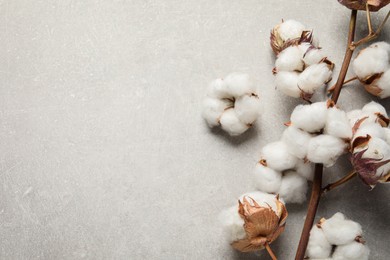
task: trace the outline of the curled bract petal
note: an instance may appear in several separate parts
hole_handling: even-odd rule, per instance
[[[368,7],[370,11],[374,11],[374,12],[379,10],[385,6],[390,3],[390,0],[338,0],[339,3],[343,5],[352,10],[366,10],[366,4],[368,4]]]

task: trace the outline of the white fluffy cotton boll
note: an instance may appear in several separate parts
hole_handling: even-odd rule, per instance
[[[306,256],[310,258],[311,259],[322,259],[330,257],[332,250],[332,246],[328,241],[325,236],[322,230],[315,225],[311,228],[309,240],[307,247]]]
[[[275,62],[275,66],[278,72],[279,71],[302,71],[304,66],[303,57],[301,50],[296,46],[291,46],[280,52]]]
[[[271,193],[276,193],[279,191],[282,179],[282,175],[281,173],[263,165],[259,163],[257,163],[254,173],[254,181],[256,189],[257,189],[264,192]]]
[[[388,117],[386,110],[382,105],[374,101],[372,101],[363,106],[362,111],[365,112],[373,114],[378,113],[379,113],[387,117]]]
[[[364,149],[368,149],[364,152],[362,158],[368,158],[377,159],[383,161],[389,160],[390,158],[390,145],[385,141],[381,139],[376,137],[372,137],[369,141],[366,147],[358,147],[360,148],[354,150],[355,153]],[[390,170],[390,163],[388,163],[378,168],[376,172],[376,176],[380,177],[383,174],[387,174]]]
[[[301,176],[305,178],[310,181],[313,181],[314,175],[314,164],[309,162],[305,162],[304,160],[298,160],[297,165],[296,163],[295,171]]]
[[[307,180],[298,174],[294,171],[287,171],[284,175],[282,179],[282,182],[280,187],[279,194],[284,200],[287,203],[301,203],[305,201],[306,200],[307,186]]]
[[[360,224],[350,220],[346,220],[344,215],[341,213],[336,213],[335,215],[321,223],[321,227],[327,239],[331,244],[336,245],[342,245],[350,243],[354,241],[356,237],[362,235],[362,229]]]
[[[276,202],[277,202],[276,195],[263,192],[259,191],[255,191],[253,192],[249,192],[244,194],[240,196],[239,200],[242,202],[244,197],[248,199],[250,203],[252,199],[253,200],[262,207],[271,207],[271,208],[274,212],[278,214],[278,208]],[[280,201],[284,204],[285,203],[283,199],[281,197]],[[251,204],[255,205],[252,203],[251,203]]]
[[[323,53],[322,49],[312,48],[305,50],[303,60],[307,67],[314,64],[317,64],[326,57]]]
[[[285,143],[287,146],[289,152],[293,155],[300,159],[302,159],[306,157],[308,144],[312,136],[308,133],[294,126],[291,126],[284,130],[284,131],[282,135],[281,141]]]
[[[286,95],[296,98],[299,98],[301,95],[301,91],[298,87],[299,72],[283,71],[281,71],[276,74],[275,81],[276,88]]]
[[[273,142],[268,144],[262,148],[261,156],[262,160],[266,161],[267,166],[277,171],[283,171],[288,169],[292,169],[294,168],[296,164],[298,159],[294,156],[289,153],[287,145],[283,142],[279,141],[277,142]]]
[[[296,107],[293,111],[291,115],[291,122],[294,126],[303,130],[310,133],[317,132],[324,128],[326,122],[327,116],[327,106],[326,102],[318,102],[308,105],[300,105]]]
[[[232,102],[230,102],[226,100],[217,99],[208,97],[207,96],[203,102],[203,104],[202,117],[206,120],[207,124],[211,127],[218,126],[220,118],[226,108],[232,105]]]
[[[372,43],[368,48],[361,50],[358,55],[353,62],[353,68],[355,73],[359,78],[363,80],[369,76],[377,73],[381,73],[385,71],[389,68],[389,60],[390,44],[383,42]]]
[[[349,120],[351,127],[352,127],[361,119],[365,117],[369,117],[371,113],[365,112],[359,109],[355,109],[357,110],[354,110],[347,112],[347,116]],[[365,123],[367,122],[362,122]]]
[[[344,245],[337,246],[333,254],[333,259],[336,260],[368,260],[370,252],[369,248],[365,245],[361,243],[355,241],[348,244]]]
[[[305,26],[299,22],[295,20],[289,19],[291,20],[287,20],[280,24],[278,28],[278,32],[281,38],[285,41],[289,39],[292,39],[300,37],[302,33],[305,29]]]
[[[246,124],[252,124],[259,116],[261,112],[261,105],[260,100],[257,96],[253,95],[245,95],[240,97],[235,100],[234,109],[239,119]]]
[[[376,83],[377,86],[382,90],[379,95],[380,98],[386,98],[390,96],[390,69],[388,69],[381,77]]]
[[[326,63],[318,63],[320,64],[315,64],[311,65],[304,70],[299,76],[298,85],[300,89],[306,93],[312,94],[314,91],[323,86],[331,79],[332,75],[332,69],[331,71]]]
[[[365,137],[368,135],[370,135],[372,137],[380,138],[381,139],[385,139],[385,131],[383,127],[376,123],[366,123],[368,124],[364,124],[359,127],[354,136],[354,138],[359,137]]]
[[[235,136],[241,134],[246,131],[249,127],[248,125],[240,121],[234,109],[230,108],[231,109],[225,110],[220,118],[220,122],[222,129],[229,133],[230,135]]]
[[[256,89],[250,79],[249,75],[241,73],[231,73],[224,79],[226,86],[227,91],[231,96],[238,97],[247,94],[257,93]]]
[[[215,98],[221,99],[230,97],[230,95],[227,91],[227,89],[225,81],[222,79],[220,78],[213,81],[209,84],[208,93],[207,95],[210,97]]]
[[[312,138],[311,139],[308,146],[308,152],[307,159],[315,163],[322,163],[325,167],[329,167],[333,165],[336,161],[344,152],[347,146],[345,142],[342,139],[329,135],[322,134]]]
[[[243,226],[244,225],[244,221],[241,217],[238,212],[238,206],[234,206],[221,212],[220,216],[219,214],[219,219],[223,226],[224,230],[224,231],[229,242],[230,243],[231,243],[238,240],[243,239],[246,237],[246,233]]]
[[[327,114],[327,118],[325,126],[324,133],[340,138],[349,139],[352,137],[352,129],[349,122],[347,115],[344,111],[339,109],[335,107],[331,108],[329,108]]]

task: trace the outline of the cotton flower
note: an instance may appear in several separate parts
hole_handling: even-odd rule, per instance
[[[294,170],[301,176],[310,181],[313,181],[314,175],[314,164],[304,160],[298,160],[298,161]]]
[[[231,243],[232,247],[240,251],[245,252],[257,251],[263,249],[266,244],[271,244],[283,231],[285,226],[285,222],[288,214],[284,204],[277,196],[259,192],[253,192],[241,196],[238,206],[227,211],[223,215],[228,221],[224,221],[225,229],[230,230],[229,234],[232,241]],[[225,216],[229,212],[234,216]],[[243,220],[244,221],[239,220],[236,214]]]
[[[352,129],[349,122],[346,112],[342,110],[335,107],[333,107],[328,109],[327,113],[327,117],[325,125],[324,132],[326,134],[332,135],[332,136],[344,139],[348,139],[352,138]]]
[[[305,258],[313,260],[315,259],[349,260],[367,260],[369,256],[370,250],[365,244],[362,238],[362,230],[360,224],[357,223],[351,220],[346,219],[342,213],[337,213],[328,219],[323,218],[317,225],[314,225],[311,231]]]
[[[355,10],[366,10],[366,2],[369,6],[369,10],[372,11],[377,11],[384,7],[385,6],[390,3],[390,0],[358,0],[360,1],[352,0],[338,0],[338,2],[350,9]]]
[[[260,163],[257,163],[254,173],[254,180],[255,186],[258,190],[269,193],[278,193],[279,190],[282,182],[282,174],[279,172],[269,167],[265,166]]]
[[[298,105],[293,111],[290,119],[292,125],[305,131],[311,133],[318,132],[325,127],[325,125],[327,118],[327,106],[326,102],[318,102],[308,105]]]
[[[325,167],[329,167],[334,165],[339,156],[343,154],[347,147],[347,145],[342,139],[329,135],[321,135],[311,138],[308,147],[308,152],[307,159],[315,163],[322,163]]]
[[[260,115],[261,109],[260,101],[255,87],[251,82],[248,75],[239,73],[232,73],[224,79],[217,79],[210,84],[208,94],[204,101],[203,106],[202,116],[210,127],[221,126],[223,130],[224,130],[233,136],[241,134],[251,127],[258,117]]]
[[[294,155],[298,158],[303,159],[305,158],[307,154],[308,144],[310,140],[312,137],[312,135],[292,125],[293,126],[289,126],[283,133],[282,136],[281,141],[285,143],[290,154]]]
[[[296,164],[298,159],[294,156],[289,153],[288,146],[282,141],[270,143],[263,147],[261,154],[261,163],[277,171],[282,171],[294,168]]]
[[[383,42],[378,42],[372,44],[368,47],[359,52],[358,56],[354,60],[352,65],[356,75],[359,79],[364,85],[366,90],[370,93],[381,98],[385,98],[390,96],[390,65],[389,61],[390,55],[390,44]]]
[[[279,194],[284,200],[287,203],[301,203],[305,201],[306,200],[307,186],[307,180],[294,171],[290,170],[285,173],[282,179]]]

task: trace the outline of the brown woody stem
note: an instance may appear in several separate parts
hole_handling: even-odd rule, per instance
[[[322,189],[322,182],[323,164],[315,164],[315,173],[312,188],[311,197],[309,203],[305,221],[301,236],[298,247],[296,255],[295,260],[303,260],[304,258],[308,242],[309,241],[310,231],[313,225],[318,206],[320,201]],[[347,47],[343,62],[335,88],[331,99],[336,104],[346,76],[353,53],[353,49],[349,48],[354,40],[357,14],[357,10],[352,10],[351,15],[349,27],[348,40]]]
[[[268,253],[272,259],[273,260],[277,260],[277,258],[270,247],[268,243],[267,244],[266,242],[265,247]]]
[[[352,178],[356,176],[356,171],[353,170],[348,174],[337,181],[329,184],[322,189],[322,192],[323,194],[345,183],[352,179]]]
[[[353,77],[348,79],[343,82],[343,87],[346,83],[347,84],[353,81],[358,79],[358,77],[356,76]],[[333,92],[336,86],[337,85],[334,85],[328,89],[329,94],[330,93]]]

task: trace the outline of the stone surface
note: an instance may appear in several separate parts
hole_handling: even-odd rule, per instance
[[[259,259],[259,255],[235,253],[224,240],[218,220],[219,211],[235,203],[239,195],[253,189],[251,175],[263,144],[279,139],[291,111],[300,101],[281,95],[274,88],[272,70],[274,57],[269,46],[269,30],[282,19],[296,19],[314,29],[330,59],[336,63],[335,78],[342,62],[350,11],[335,1],[276,1],[168,0],[164,1],[126,0],[45,1],[0,0],[0,230],[0,259]],[[248,72],[260,88],[266,112],[251,131],[238,138],[230,138],[220,131],[209,130],[200,116],[201,103],[209,81],[233,71]],[[389,186],[380,185],[371,192],[357,179],[342,188],[331,192],[322,200],[318,216],[329,217],[339,210],[362,225],[373,259],[388,259],[390,252],[388,244],[390,206],[388,198],[390,194]],[[288,205],[290,214],[286,231],[273,247],[280,259],[293,259],[307,207]],[[341,95],[340,106],[347,110],[359,107],[372,98],[357,83],[345,88]],[[342,163],[326,171],[326,180],[333,180],[349,171],[349,163]],[[358,38],[367,32],[363,12],[358,19]],[[378,24],[388,9],[373,15],[374,26]],[[390,41],[389,24],[380,39]],[[389,101],[380,101],[389,109]],[[262,252],[262,259],[270,259]]]

